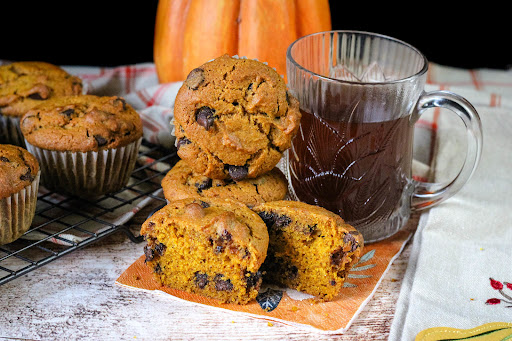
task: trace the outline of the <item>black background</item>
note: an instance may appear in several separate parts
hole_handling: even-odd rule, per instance
[[[11,60],[39,60],[61,65],[81,65],[112,66],[153,61],[153,37],[157,0],[122,1],[105,0],[71,1],[64,2],[40,1],[15,1],[3,1],[0,10],[0,59]],[[424,53],[429,61],[444,65],[466,68],[507,68],[512,65],[512,54],[509,47],[511,30],[507,25],[512,19],[505,17],[507,11],[486,3],[474,8],[458,6],[448,10],[445,3],[431,3],[420,2],[404,5],[387,1],[382,6],[363,2],[350,3],[340,0],[331,0],[332,29],[362,30],[389,35],[405,41],[415,46]],[[487,14],[485,8],[490,8]]]

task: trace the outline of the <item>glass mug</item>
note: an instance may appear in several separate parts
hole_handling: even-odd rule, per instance
[[[468,181],[478,164],[482,145],[481,123],[477,112],[469,102],[460,96],[446,91],[424,92],[428,64],[427,60],[417,49],[402,41],[382,35],[355,31],[330,31],[305,36],[292,43],[287,50],[287,77],[289,90],[299,100],[302,117],[299,131],[286,155],[286,168],[291,198],[324,207],[338,214],[362,233],[366,242],[375,242],[393,235],[406,223],[412,211],[432,207],[453,195]],[[435,107],[448,108],[465,122],[467,134],[467,152],[464,164],[456,177],[448,183],[431,183],[416,181],[412,178],[412,168],[414,125],[424,110]]]

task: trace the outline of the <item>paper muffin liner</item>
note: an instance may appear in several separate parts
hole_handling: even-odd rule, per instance
[[[9,116],[0,114],[0,144],[11,144],[25,148],[25,143],[23,135],[20,128],[20,122],[21,116]]]
[[[84,197],[95,197],[119,190],[128,183],[136,162],[142,138],[127,145],[116,148],[97,151],[82,152],[60,151],[54,151],[36,147],[25,141],[28,149],[39,161],[41,169],[41,185],[51,190],[68,193]]]
[[[41,171],[39,171],[37,175],[30,185],[6,198],[0,199],[0,246],[14,241],[22,236],[30,227],[35,214]]]

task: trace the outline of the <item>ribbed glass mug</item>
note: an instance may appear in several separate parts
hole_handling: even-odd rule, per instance
[[[292,198],[324,207],[338,214],[362,233],[366,242],[378,241],[393,235],[406,223],[412,210],[425,209],[441,202],[456,193],[468,181],[478,164],[482,143],[481,123],[477,112],[469,102],[460,96],[446,91],[424,92],[428,64],[427,59],[417,49],[402,41],[378,34],[353,31],[330,31],[305,36],[292,43],[287,50],[287,78],[290,91],[299,99],[302,116],[300,128],[286,157],[286,168]],[[462,119],[467,129],[467,152],[465,162],[458,174],[452,181],[445,183],[416,182],[412,177],[414,125],[424,110],[435,107],[448,108]]]

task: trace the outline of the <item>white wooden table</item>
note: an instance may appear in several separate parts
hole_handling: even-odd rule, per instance
[[[307,332],[277,323],[270,326],[265,321],[199,306],[117,286],[114,282],[128,266],[143,254],[143,244],[134,244],[122,233],[116,233],[89,246],[71,253],[23,276],[0,286],[0,340],[22,339],[39,340],[277,340],[387,340],[411,245],[406,246],[401,255],[397,258],[373,297],[346,333],[342,335],[329,335]],[[139,215],[132,222],[130,227],[136,235],[144,218]],[[407,228],[414,229],[417,224],[418,217],[412,217]]]

